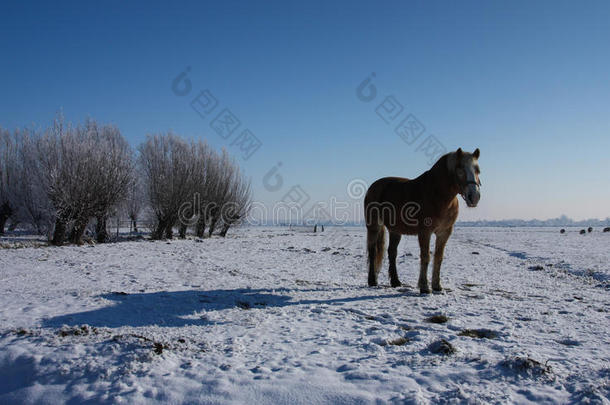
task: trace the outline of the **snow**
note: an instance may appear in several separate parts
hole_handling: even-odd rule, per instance
[[[416,238],[404,236],[399,247],[398,268],[403,287],[390,289],[385,262],[378,289],[366,287],[365,233],[362,228],[327,228],[323,234],[284,229],[253,227],[237,229],[226,238],[174,240],[167,242],[135,241],[91,246],[41,247],[41,242],[13,236],[0,239],[0,403],[196,403],[219,404],[256,403],[280,404],[437,403],[500,403],[513,402],[610,403],[609,291],[608,244],[610,234],[599,231],[580,236],[575,228],[562,235],[557,228],[457,228],[447,246],[441,276],[445,290],[442,294],[420,295],[416,287],[419,254]],[[446,315],[447,322],[430,322],[434,315]],[[444,354],[448,346],[456,352]]]

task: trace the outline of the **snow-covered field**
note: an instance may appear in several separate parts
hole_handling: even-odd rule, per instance
[[[446,292],[421,296],[416,288],[419,255],[416,238],[403,238],[399,248],[398,269],[404,288],[390,289],[385,262],[378,289],[366,287],[365,233],[359,228],[329,228],[317,234],[278,228],[241,228],[225,238],[174,240],[167,242],[135,241],[93,246],[24,247],[19,238],[3,238],[0,260],[0,403],[266,403],[270,404],[435,403],[501,403],[512,402],[609,403],[610,389],[610,234],[599,231],[580,236],[574,228],[561,236],[557,228],[457,228],[449,242],[441,275]]]

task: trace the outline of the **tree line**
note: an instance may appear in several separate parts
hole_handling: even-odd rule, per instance
[[[86,232],[90,232],[97,242],[103,243],[109,240],[107,225],[109,217],[126,215],[137,233],[138,219],[146,212],[152,221],[151,234],[152,239],[172,238],[176,227],[181,238],[185,238],[189,228],[198,236],[211,235],[216,231],[223,237],[231,227],[244,219],[251,207],[251,193],[250,182],[226,151],[217,152],[203,141],[187,141],[172,133],[148,135],[145,141],[134,150],[115,126],[98,124],[94,119],[88,119],[81,125],[72,125],[59,116],[51,126],[43,130],[24,129],[12,131],[0,128],[0,234],[4,233],[5,228],[28,227],[40,234],[47,234],[53,245],[61,245],[67,242],[82,244]]]

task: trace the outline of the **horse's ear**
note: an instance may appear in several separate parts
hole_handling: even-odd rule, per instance
[[[478,159],[480,155],[480,151],[478,147],[473,153],[473,157],[476,159]]]
[[[463,154],[463,152],[461,148],[457,148],[459,149],[456,152],[456,156],[458,159],[459,161],[462,158]]]

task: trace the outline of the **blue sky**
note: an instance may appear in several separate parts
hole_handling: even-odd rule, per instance
[[[0,6],[0,125],[8,129],[30,125],[47,126],[60,108],[69,121],[81,121],[88,116],[117,125],[134,147],[150,133],[172,130],[188,138],[203,137],[216,148],[226,147],[252,179],[256,199],[267,203],[278,201],[296,184],[311,197],[308,203],[347,198],[346,187],[355,178],[367,183],[388,175],[414,177],[429,168],[429,159],[417,146],[431,134],[448,150],[481,148],[482,198],[478,208],[461,210],[461,219],[548,218],[566,214],[576,219],[610,216],[610,3],[606,2],[289,2],[105,2],[3,2]],[[394,132],[396,124],[411,113],[425,126],[425,133],[410,146]],[[242,123],[228,139],[221,138],[209,124],[223,108],[228,108]],[[263,144],[247,161],[234,141],[245,128],[249,129]],[[203,119],[189,104],[205,88],[218,100],[218,107]],[[390,95],[404,108],[391,125],[384,122],[375,110]],[[356,96],[356,87],[373,72],[377,97],[367,104]],[[172,90],[172,81],[189,66],[190,94],[178,97]],[[264,175],[279,162],[283,186],[275,192],[263,186]]]

